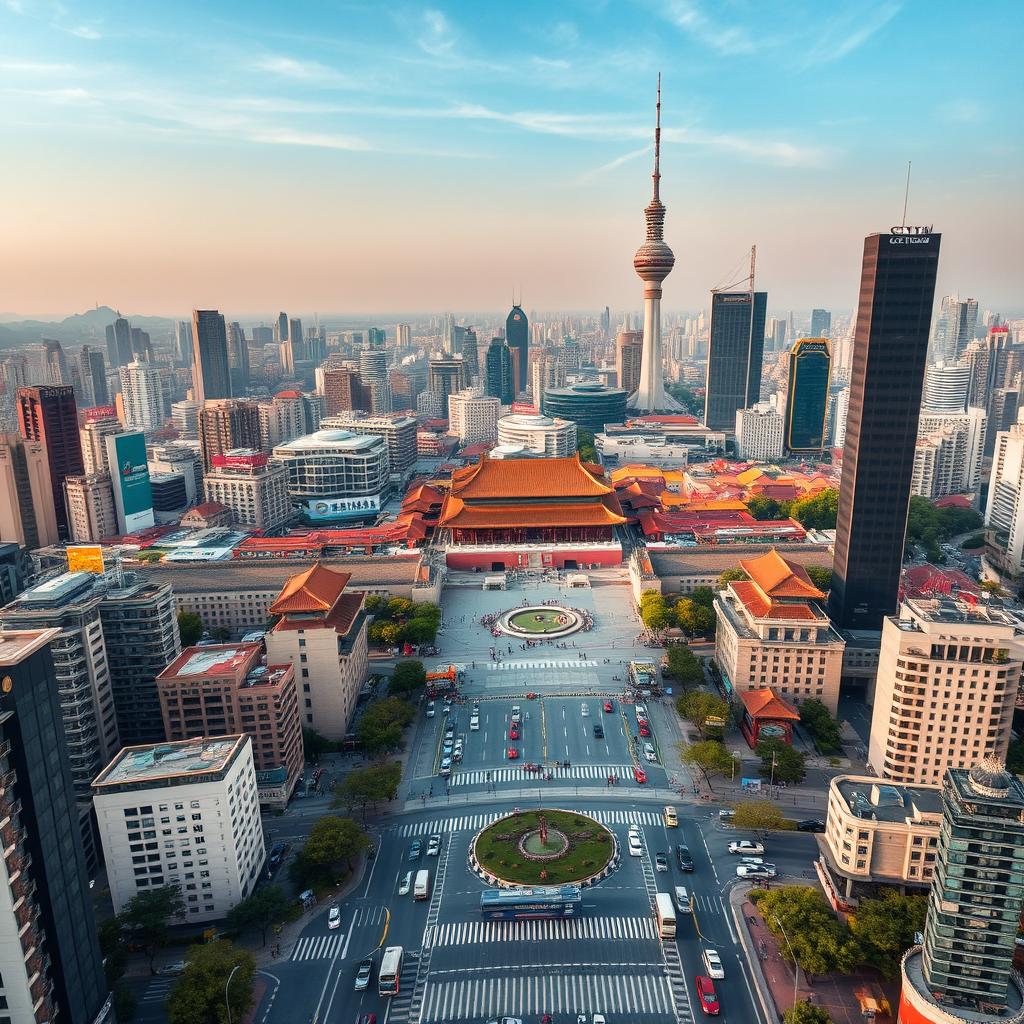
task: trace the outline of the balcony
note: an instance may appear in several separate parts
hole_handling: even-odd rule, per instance
[[[13,876],[28,869],[32,862],[31,854],[22,845],[17,845],[11,853],[5,852],[5,857],[9,875]]]

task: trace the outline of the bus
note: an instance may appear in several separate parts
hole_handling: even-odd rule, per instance
[[[555,888],[522,888],[485,890],[481,895],[481,912],[484,920],[511,920],[544,919],[572,917],[579,915],[582,904],[580,887],[575,885],[565,885]]]
[[[655,908],[659,934],[663,938],[673,938],[676,934],[676,912],[671,897],[668,893],[657,892],[656,897]]]
[[[393,996],[399,994],[403,955],[403,946],[392,946],[385,949],[378,974],[378,990],[380,996]]]

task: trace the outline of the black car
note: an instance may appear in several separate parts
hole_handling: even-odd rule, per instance
[[[694,863],[690,852],[687,846],[679,844],[676,849],[678,866],[680,870],[684,872],[692,872],[694,869]]]
[[[595,722],[593,727],[593,731],[594,737],[599,739],[604,738],[604,732],[603,725],[599,722]]]
[[[803,819],[796,823],[796,830],[811,833],[825,833],[825,822],[819,819]]]
[[[285,854],[285,844],[279,842],[273,845],[268,855],[267,862],[267,872],[268,878],[272,877],[274,873],[280,865]]]

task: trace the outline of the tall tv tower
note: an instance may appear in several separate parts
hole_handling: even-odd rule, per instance
[[[662,283],[674,267],[674,254],[663,238],[665,208],[660,199],[660,124],[661,90],[659,73],[657,94],[653,183],[653,196],[645,211],[647,238],[635,254],[634,267],[638,275],[644,282],[644,321],[639,388],[629,397],[628,409],[639,412],[676,411],[682,408],[665,390],[663,382],[660,303],[662,294]]]

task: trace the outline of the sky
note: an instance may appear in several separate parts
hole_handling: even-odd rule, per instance
[[[631,258],[644,236],[643,208],[649,199],[656,78],[663,75],[662,197],[667,207],[666,238],[677,258],[662,301],[667,310],[706,306],[710,289],[739,280],[751,244],[758,245],[758,281],[773,308],[853,308],[864,235],[901,222],[907,161],[913,162],[907,223],[932,225],[944,234],[938,290],[976,296],[984,309],[1024,310],[1024,204],[1021,197],[1023,81],[1016,64],[1024,14],[1020,0],[967,5],[951,0],[523,0],[514,3],[181,1],[168,4],[0,0],[0,190],[0,314],[61,315],[104,303],[135,314],[177,315],[208,306],[242,317],[283,309],[308,314],[504,308],[515,290],[532,309],[637,309],[643,301]]]

